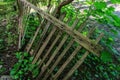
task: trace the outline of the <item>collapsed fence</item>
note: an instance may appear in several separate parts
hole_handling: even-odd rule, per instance
[[[75,21],[73,22],[72,26],[68,26],[69,21],[70,23],[71,18],[66,19],[66,15],[64,12],[62,15],[61,14],[59,19],[50,14],[45,12],[39,8],[35,6],[29,2],[25,0],[20,0],[22,4],[23,4],[29,9],[33,9],[38,13],[40,18],[41,18],[40,24],[33,36],[30,40],[28,44],[27,43],[26,51],[30,53],[34,58],[32,63],[35,64],[37,63],[40,70],[38,77],[36,77],[36,80],[68,80],[84,61],[89,54],[92,53],[97,56],[100,56],[100,52],[102,51],[102,48],[98,43],[101,39],[103,37],[103,33],[99,34],[99,35],[96,39],[92,39],[93,34],[96,28],[94,26],[90,28],[89,29],[88,33],[86,36],[81,33],[85,27],[83,24],[78,25],[80,21],[80,19],[76,17]],[[79,57],[76,61],[75,59],[76,55],[79,55]],[[36,42],[37,35],[39,38],[38,42]],[[76,62],[71,66],[71,62],[74,61]],[[77,30],[76,26],[80,26]],[[36,45],[33,44],[36,43]],[[72,48],[72,52],[71,50]],[[63,74],[64,72],[64,76]],[[21,40],[21,37],[20,38]]]

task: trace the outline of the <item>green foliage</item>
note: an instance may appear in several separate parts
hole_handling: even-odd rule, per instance
[[[4,41],[3,39],[0,39],[0,50],[4,49],[5,47],[5,46],[4,43],[3,45]]]
[[[77,77],[73,80],[77,80],[78,76],[80,80],[94,80],[92,79],[96,80],[98,79],[105,80],[119,80],[119,78],[120,72],[119,74],[120,69],[120,65],[117,65],[117,63],[109,62],[104,61],[97,57],[92,55],[89,55],[88,57],[80,67],[80,68],[75,71],[73,77]]]
[[[39,26],[39,19],[36,13],[34,12],[33,12],[29,14],[25,16],[24,15],[23,24],[25,24],[24,32],[24,36],[22,40],[22,45],[27,44],[25,43],[29,42],[30,39],[32,39],[36,30]]]
[[[120,3],[120,0],[109,0],[113,3]]]
[[[0,75],[7,69],[3,67],[3,61],[0,60]]]
[[[10,72],[11,77],[16,80],[20,79],[21,80],[25,80],[23,79],[28,80],[34,78],[38,75],[39,69],[37,68],[37,64],[32,64],[33,57],[29,56],[31,55],[25,52],[17,52],[16,55],[16,59],[17,57],[18,61],[14,66]]]
[[[112,62],[112,56],[109,52],[105,51],[103,51],[101,55],[101,60],[103,60],[103,62]]]
[[[94,5],[96,9],[103,9],[107,7],[107,4],[104,2],[95,2]]]
[[[25,37],[27,38],[31,38],[31,36],[35,35],[33,34],[36,30],[36,29],[39,25],[39,21],[38,17],[35,16],[37,16],[36,13],[32,12],[34,13],[30,13],[27,18],[28,18],[26,25],[26,32]]]
[[[100,2],[97,1],[95,2],[94,2],[93,6],[94,4],[94,11],[92,12],[92,16],[93,16],[99,21],[106,24],[112,25],[116,27],[120,27],[120,24],[118,24],[120,20],[120,17],[119,17],[113,13],[114,11],[114,7],[110,6],[108,6],[106,2],[102,1],[98,1]]]

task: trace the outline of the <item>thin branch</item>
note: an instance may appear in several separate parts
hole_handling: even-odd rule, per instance
[[[56,16],[58,18],[60,16],[62,7],[69,4],[73,1],[75,0],[66,0],[62,2],[61,2],[58,7],[57,9]]]

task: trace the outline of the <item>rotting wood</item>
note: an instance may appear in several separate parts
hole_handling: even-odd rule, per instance
[[[56,43],[62,34],[62,33],[63,32],[59,31],[57,36],[53,42],[49,49],[46,53],[42,60],[41,59],[41,64],[40,62],[39,67],[41,66],[43,62],[49,54],[50,52],[53,48]],[[60,20],[63,20],[66,15],[67,14],[63,14],[62,16],[61,14]]]
[[[95,29],[95,27],[92,27],[89,32],[87,36],[85,37],[80,33],[83,29],[86,26],[82,26],[77,30],[81,30],[79,31],[73,30],[79,21],[81,19],[76,18],[76,19],[71,27],[70,27],[66,24],[55,18],[47,13],[44,12],[40,9],[36,7],[30,3],[25,0],[20,0],[25,4],[30,7],[32,8],[40,14],[42,18],[48,21],[47,23],[50,23],[49,25],[47,24],[44,26],[50,26],[50,24],[54,25],[53,26],[51,30],[50,29],[50,33],[47,37],[44,42],[42,40],[39,42],[43,42],[43,44],[38,45],[40,46],[37,54],[34,58],[33,63],[39,63],[39,67],[41,71],[38,78],[36,79],[38,80],[42,78],[44,78],[41,80],[48,80],[46,79],[50,76],[52,79],[50,80],[57,80],[57,79],[62,72],[67,66],[70,62],[75,56],[79,51],[81,48],[85,48],[86,50],[85,54],[83,54],[83,55],[72,68],[66,76],[63,77],[63,80],[67,80],[74,72],[83,62],[88,55],[89,53],[93,53],[98,56],[100,55],[100,50],[101,52],[102,48],[98,43],[103,36],[103,33],[101,33],[97,39],[94,42],[88,38],[91,36]],[[75,43],[73,42],[77,42],[78,44],[78,45],[74,51],[72,53],[67,59],[65,62],[55,75],[52,73],[54,69],[60,62],[60,61],[67,52],[68,51],[70,47],[74,47],[71,45]],[[49,57],[47,62],[46,63],[47,57],[50,53],[57,42],[62,35],[64,33],[65,33],[64,36],[61,41],[58,45],[58,46],[54,51],[50,57]],[[48,45],[50,41],[53,36],[53,35],[58,28],[58,33],[53,42],[49,48],[47,52],[45,51],[46,46]],[[67,42],[67,39],[70,35],[71,39],[67,45],[67,46],[60,54],[58,58],[55,56],[57,55],[59,51],[62,47],[65,42]],[[44,28],[44,30],[41,37],[43,39],[43,37],[46,37],[46,31],[48,31],[49,30]],[[44,55],[44,57],[42,54],[44,50],[46,53]],[[55,63],[51,66],[52,60],[54,62]],[[53,60],[55,58],[57,58],[56,61],[54,61]],[[45,75],[43,74],[44,72],[45,74]],[[42,55],[43,57],[40,56]],[[50,65],[51,67],[50,69]],[[31,46],[32,48],[32,45]]]
[[[21,0],[22,2],[31,7],[35,10],[42,16],[49,21],[55,25],[57,26],[55,27],[59,27],[58,28],[72,36],[74,38],[75,38],[76,43],[77,42],[82,46],[92,53],[98,56],[99,56],[102,49],[103,48],[99,45],[97,44],[96,46],[94,43],[93,44],[91,40],[84,36],[82,34],[75,30],[73,32],[72,28],[69,27],[69,26],[55,18],[47,13],[46,13],[40,9],[36,7],[30,3],[25,0]]]
[[[96,27],[92,27],[89,32],[87,36],[88,37],[90,37],[94,31],[95,31]]]
[[[73,24],[72,27],[73,30],[74,28],[78,22],[79,20],[80,19],[76,19]],[[67,40],[68,36],[69,35],[65,35],[63,39],[63,40],[66,39],[65,42]],[[67,22],[68,24],[71,18],[69,18]],[[44,70],[43,73],[45,71],[47,67],[44,69],[42,70]],[[55,55],[57,54],[56,52]],[[51,63],[50,61],[49,64]],[[53,54],[54,54],[54,53],[53,52]],[[53,57],[53,56],[52,55],[52,57]],[[55,57],[55,56],[54,55],[54,57]],[[45,67],[45,66],[44,65],[44,67]],[[41,74],[42,74],[42,73],[41,72]],[[41,75],[40,74],[40,76],[41,76]]]
[[[71,46],[74,42],[74,40],[71,40],[67,46],[65,50],[64,48],[64,50],[55,62],[48,72],[46,73],[44,78],[42,79],[45,80],[46,80],[49,75],[51,74],[54,69],[59,63],[60,61],[66,53]]]
[[[87,50],[83,55],[72,68],[71,70],[70,68],[70,70],[66,76],[65,76],[63,80],[68,80],[68,79],[74,72],[84,61],[89,54],[89,52]],[[103,34],[102,32],[96,40],[96,45],[98,43],[103,36]]]
[[[71,55],[66,61],[60,68],[56,74],[54,75],[53,80],[56,80],[58,77],[62,72],[68,64],[78,52],[82,47],[80,46],[78,46],[73,52]]]
[[[55,77],[54,80],[58,79],[57,78],[61,73],[67,65],[68,64],[77,53],[74,53],[74,56],[72,55],[70,56],[62,66],[62,68],[60,68],[59,72],[56,73],[54,77]],[[95,29],[93,28],[88,32],[92,34]],[[88,34],[87,36],[92,36]],[[79,47],[81,47],[80,45]],[[99,38],[99,40],[100,40],[100,39]],[[73,41],[73,40],[72,39],[72,41]],[[69,58],[70,58],[70,59],[69,60]]]
[[[74,41],[74,39],[72,39],[69,43],[67,47],[66,46],[66,50],[65,48],[64,50],[60,55],[57,60],[56,62],[55,60],[55,62],[52,67],[52,69],[51,67],[49,71],[48,71],[43,79],[43,80],[47,79],[47,78],[49,75],[53,70],[59,62],[63,57],[69,48],[70,48]],[[72,29],[74,29],[79,20],[78,17],[74,22],[72,26]],[[69,20],[68,19],[68,21],[69,21]]]
[[[45,36],[47,32],[49,27],[50,27],[51,23],[52,22],[47,22],[47,24],[46,24],[44,29],[41,35],[40,40],[38,44],[38,48],[37,46],[35,53],[34,51],[34,54],[37,54],[40,48],[41,43],[42,43]]]
[[[52,44],[43,58],[39,65],[39,67],[40,67],[46,58],[49,54],[50,52],[53,48],[57,42],[61,35],[61,32],[57,33],[59,34],[53,42]]]
[[[50,64],[58,52],[66,41],[69,36],[70,35],[65,34],[65,35],[57,48],[54,52],[52,56],[50,58],[46,64],[47,65],[45,65],[40,69],[43,71],[41,71],[39,76],[40,78]],[[70,17],[67,22],[68,24],[70,20]],[[62,36],[60,34],[57,36]]]
[[[89,54],[89,52],[87,50],[82,56],[80,60],[76,63],[72,69],[70,69],[70,70],[67,75],[68,76],[65,76],[63,80],[68,80],[68,79],[74,72],[84,61]]]
[[[46,39],[44,43],[38,52],[33,61],[33,64],[37,62],[38,60],[38,59],[47,45],[52,36],[56,30],[56,28],[53,28],[51,31],[51,32],[47,38]]]
[[[48,61],[45,66],[42,67],[39,77],[41,77],[43,73],[44,71],[45,73],[45,71],[49,65],[56,55],[63,45],[69,36],[68,35],[64,36],[64,37],[57,48],[54,52],[53,54]]]

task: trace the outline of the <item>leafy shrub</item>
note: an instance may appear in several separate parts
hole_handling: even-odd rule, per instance
[[[36,64],[32,64],[33,57],[31,57],[28,53],[24,52],[18,52],[17,54],[16,52],[16,57],[18,60],[18,61],[14,66],[10,72],[11,77],[16,80],[19,80],[17,79],[22,80],[31,80],[37,76],[39,71]]]
[[[119,70],[120,66],[120,65],[117,64],[117,63],[105,61],[100,59],[100,58],[97,57],[92,55],[89,55],[88,57],[83,64],[84,65],[79,67],[83,69],[82,71],[81,69],[80,73],[78,69],[78,75],[85,77],[83,79],[91,80],[95,79],[108,80],[119,80],[120,76],[119,78],[120,72],[119,74],[120,68]],[[83,67],[85,68],[82,68]]]

